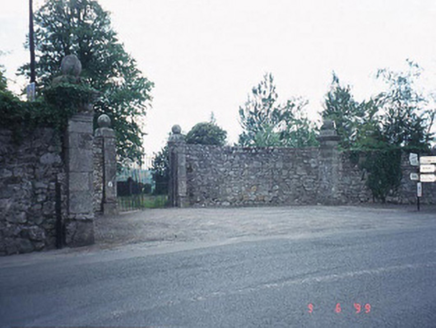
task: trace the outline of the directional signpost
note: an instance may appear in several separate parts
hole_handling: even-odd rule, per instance
[[[433,174],[424,174],[426,175],[421,175],[420,180],[422,182],[436,182],[436,176]]]
[[[422,197],[422,183],[429,183],[436,182],[436,174],[435,176],[436,168],[436,156],[423,156],[419,157],[418,154],[410,153],[409,156],[410,165],[419,167],[419,173],[421,174],[415,173],[411,173],[409,178],[413,181],[417,181],[417,207],[419,212],[420,206],[420,197]]]
[[[422,164],[429,164],[436,163],[436,156],[422,156],[419,161],[421,165]]]
[[[435,173],[436,171],[436,165],[433,165],[433,163],[436,163],[436,156],[422,156],[420,159],[420,173]],[[420,177],[420,181],[422,182],[426,182],[430,183],[432,182],[436,182],[436,175],[434,174],[421,174]]]
[[[434,165],[426,164],[424,165],[420,165],[420,173],[434,173],[436,170],[436,166]]]

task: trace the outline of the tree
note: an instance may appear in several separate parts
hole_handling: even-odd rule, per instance
[[[277,103],[278,96],[272,74],[266,74],[263,79],[257,86],[252,89],[252,92],[244,106],[239,108],[240,124],[243,130],[239,137],[239,144],[243,146],[258,146],[262,147],[275,146],[302,147],[313,146],[317,144],[315,130],[312,122],[310,122],[304,112],[304,108],[308,103],[300,99],[292,99],[287,101],[285,105],[281,105]]]
[[[48,0],[35,14],[35,44],[37,64],[36,68],[38,89],[49,85],[58,72],[62,58],[69,54],[76,54],[83,65],[82,78],[93,88],[100,92],[100,97],[94,106],[95,112],[95,118],[104,113],[110,116],[117,138],[117,151],[120,162],[126,158],[140,162],[143,153],[142,140],[144,133],[141,128],[142,122],[151,99],[150,92],[154,84],[141,74],[134,59],[127,54],[112,28],[109,14],[94,0]],[[22,66],[20,70],[22,74],[29,74],[29,64]]]
[[[0,91],[5,91],[7,88],[7,80],[1,68],[1,65],[0,68]]]
[[[1,63],[0,66],[0,91],[5,91],[7,88],[7,80],[5,76],[3,75],[5,74],[4,69],[4,67]],[[4,52],[0,50],[0,56],[4,55]]]
[[[227,132],[214,123],[210,122],[202,122],[197,124],[190,130],[186,136],[186,142],[190,144],[215,145],[219,146],[223,146],[225,143],[227,135]]]
[[[248,96],[248,99],[244,107],[239,107],[240,124],[243,130],[239,137],[239,144],[243,146],[275,146],[279,144],[279,137],[276,131],[277,127],[283,119],[282,112],[275,106],[278,96],[272,74],[265,74],[263,79],[257,86],[252,88],[252,94]]]
[[[287,120],[280,135],[281,139],[281,144],[284,146],[294,148],[301,148],[305,147],[316,146],[319,144],[317,140],[317,129],[312,121],[309,120],[305,112],[305,108],[308,102],[298,98],[294,99],[288,100],[283,110],[287,114],[286,116]]]
[[[355,143],[359,129],[365,121],[366,105],[364,104],[360,104],[356,101],[351,93],[351,89],[350,85],[342,86],[337,75],[333,71],[333,76],[330,89],[325,98],[324,106],[324,110],[322,114],[323,118],[327,118],[333,120],[336,126],[336,130],[340,139],[340,145],[342,149],[350,149]]]
[[[387,90],[379,94],[377,99],[384,114],[382,116],[382,129],[388,143],[394,146],[416,151],[429,149],[429,141],[433,138],[430,132],[435,116],[435,110],[425,110],[427,101],[423,95],[415,89],[415,84],[421,73],[421,68],[414,62],[407,60],[408,66],[408,71],[404,71],[396,72],[385,69],[380,69],[377,74],[377,77],[382,79],[387,85]]]

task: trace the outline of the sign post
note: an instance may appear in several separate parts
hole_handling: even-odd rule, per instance
[[[417,181],[417,210],[420,211],[420,199],[422,196],[422,183],[429,183],[436,182],[436,156],[420,156],[414,153],[409,153],[409,161],[411,166],[416,166],[419,172],[420,173],[413,173],[415,172],[410,173],[410,179],[413,181]]]
[[[422,196],[422,184],[423,183],[419,182],[417,184],[417,210],[420,211],[420,199]]]

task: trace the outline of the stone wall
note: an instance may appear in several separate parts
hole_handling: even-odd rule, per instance
[[[187,144],[186,150],[187,193],[188,203],[194,206],[238,206],[261,205],[282,205],[325,204],[341,204],[367,202],[371,199],[360,170],[350,162],[345,154],[341,154],[339,164],[337,176],[331,177],[335,183],[332,187],[328,179],[329,165],[325,161],[319,148],[294,149],[288,148],[249,148],[208,146]]]
[[[113,130],[107,127],[97,129],[94,138],[92,125],[93,113],[82,113],[74,115],[69,121],[68,127],[62,139],[53,129],[42,128],[16,135],[8,129],[0,129],[0,255],[5,255],[52,249],[58,247],[68,246],[73,247],[92,244],[94,240],[94,214],[117,214],[115,172],[116,174],[115,136]]]
[[[317,148],[292,149],[288,148],[256,148],[224,147],[186,144],[180,134],[181,128],[175,125],[168,144],[169,148],[170,170],[169,194],[170,204],[177,207],[194,206],[241,206],[274,205],[312,205],[321,204],[326,205],[367,203],[374,201],[370,190],[366,185],[368,173],[350,160],[350,154],[337,151],[338,139],[329,122],[325,122],[319,137],[321,146]],[[407,153],[403,155],[402,162],[403,178],[399,189],[387,197],[388,202],[403,204],[416,204],[416,181],[411,181],[409,177],[411,172],[417,172],[417,167],[410,166]],[[422,204],[436,204],[436,183],[423,183],[423,196],[421,200]]]
[[[66,178],[65,169],[62,159],[62,147],[60,139],[52,129],[38,129],[33,132],[20,135],[18,141],[14,143],[12,131],[0,129],[0,255],[29,252],[36,250],[43,250],[55,248],[56,244],[56,183],[60,183],[60,190],[65,191]],[[65,211],[66,195],[64,191],[61,195],[61,207]]]

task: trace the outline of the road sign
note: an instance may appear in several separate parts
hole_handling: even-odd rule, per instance
[[[420,181],[423,182],[436,182],[436,176],[432,174],[421,174],[420,177]]]
[[[417,184],[417,197],[422,197],[422,185],[419,181]]]
[[[430,165],[426,164],[428,165],[420,165],[420,172],[423,173],[432,173],[436,172],[436,166],[434,165]]]
[[[410,180],[415,181],[419,181],[419,174],[417,173],[410,173]]]
[[[418,154],[414,153],[410,153],[409,155],[409,159],[410,165],[414,166],[418,166],[419,165]]]
[[[436,156],[422,156],[420,159],[420,164],[429,164],[436,163]]]

